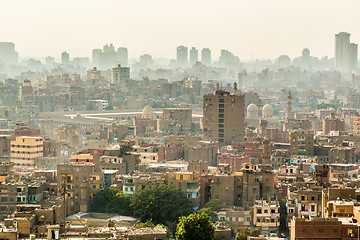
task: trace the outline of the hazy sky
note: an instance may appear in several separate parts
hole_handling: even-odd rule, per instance
[[[130,57],[138,57],[143,53],[149,53],[156,57],[175,58],[177,45],[194,46],[198,48],[211,47],[214,56],[218,56],[220,49],[227,49],[231,51],[242,59],[259,58],[274,58],[282,54],[287,54],[292,57],[300,55],[302,49],[306,47],[310,49],[312,54],[316,56],[334,56],[334,34],[341,31],[346,31],[352,33],[351,40],[356,43],[360,43],[360,0],[219,0],[96,0],[0,0],[0,41],[11,41],[15,43],[21,57],[26,56],[43,57],[49,55],[59,57],[61,52],[65,50],[70,53],[70,57],[79,56],[91,56],[91,49],[100,48],[107,43],[113,43],[115,47],[124,46],[128,47]]]

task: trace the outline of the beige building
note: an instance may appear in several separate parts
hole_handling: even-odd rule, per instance
[[[254,205],[252,211],[253,209],[253,226],[256,227],[260,227],[261,229],[261,234],[265,236],[270,236],[270,234],[276,232],[278,228],[280,225],[280,214],[279,209],[280,209],[279,205],[277,201],[273,201],[269,202],[264,200],[257,200]]]
[[[16,137],[16,141],[11,141],[11,160],[15,165],[15,167],[21,167],[21,166],[25,167],[30,167],[34,168],[35,164],[35,159],[38,157],[42,157],[43,155],[43,139],[44,138],[40,137],[20,136],[22,137]]]
[[[290,155],[292,156],[296,155],[307,156],[313,156],[314,154],[314,135],[312,131],[300,130],[292,132],[291,131],[290,138]]]
[[[230,144],[234,142],[239,142],[243,141],[244,137],[244,133],[245,115],[244,105],[245,99],[243,94],[236,93],[232,94],[228,91],[222,90],[216,90],[216,92],[212,94],[205,94],[203,98],[203,118],[204,138],[208,140],[218,141],[221,144]]]
[[[67,207],[67,214],[73,214],[79,212],[87,212],[88,208],[89,202],[94,195],[102,188],[104,182],[103,177],[103,172],[99,171],[95,171],[93,164],[76,163],[74,164],[68,164],[59,164],[57,168],[57,174],[58,172],[57,181],[58,186],[61,191],[64,187],[64,182],[66,185],[66,197],[68,200],[69,204]]]

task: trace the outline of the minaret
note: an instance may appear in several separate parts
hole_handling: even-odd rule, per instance
[[[263,141],[263,153],[261,155],[262,161],[262,165],[265,166],[269,165],[270,163],[271,154],[270,147],[270,142],[266,137]]]
[[[291,119],[293,118],[292,107],[292,102],[291,91],[288,91],[287,104],[286,113],[286,117],[285,115],[286,120]]]

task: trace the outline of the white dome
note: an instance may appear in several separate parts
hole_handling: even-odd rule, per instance
[[[254,103],[250,103],[252,104],[248,105],[247,110],[247,118],[250,119],[258,119],[258,108]]]
[[[268,118],[273,116],[273,109],[271,105],[267,104],[265,105],[264,106],[262,110],[262,117],[264,118]]]
[[[143,112],[141,118],[144,118],[155,119],[155,115],[154,110],[151,106],[146,106],[143,110]]]

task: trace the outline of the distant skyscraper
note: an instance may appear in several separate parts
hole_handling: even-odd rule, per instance
[[[112,67],[116,64],[117,56],[117,54],[114,48],[113,44],[108,44],[103,46],[103,51],[100,55],[99,60],[99,65],[100,69],[108,69]]]
[[[358,53],[358,45],[354,43],[350,43],[349,52],[349,72],[356,71],[357,69]]]
[[[306,48],[304,50],[303,48],[301,60],[302,60],[302,66],[304,69],[308,69],[310,65],[310,50]]]
[[[144,54],[140,56],[140,64],[143,65],[141,66],[146,68],[152,65],[153,63],[152,56],[149,54]]]
[[[335,67],[337,70],[344,71],[348,71],[349,67],[349,63],[350,39],[350,33],[342,32],[341,33],[335,34]]]
[[[219,62],[221,66],[227,66],[229,64],[235,64],[240,62],[240,61],[239,57],[235,56],[234,54],[227,50],[221,50],[221,54],[219,58]]]
[[[61,57],[61,61],[62,65],[69,65],[70,63],[70,58],[68,53],[66,52],[62,52]]]
[[[211,52],[209,48],[203,48],[201,52],[201,60],[202,64],[209,66],[211,65]]]
[[[198,50],[194,47],[192,47],[190,51],[190,64],[191,66],[197,62],[198,60]]]
[[[117,59],[118,63],[120,63],[122,65],[127,65],[128,63],[128,49],[124,47],[119,47],[117,51]]]
[[[102,54],[102,50],[100,49],[93,49],[92,52],[92,60],[93,66],[99,66],[100,55]]]
[[[183,46],[178,46],[177,49],[177,62],[178,66],[182,67],[186,67],[188,62],[188,51],[187,47]]]
[[[11,42],[0,42],[0,61],[4,61],[5,63],[14,64],[18,63],[18,54],[15,50],[15,44]]]

